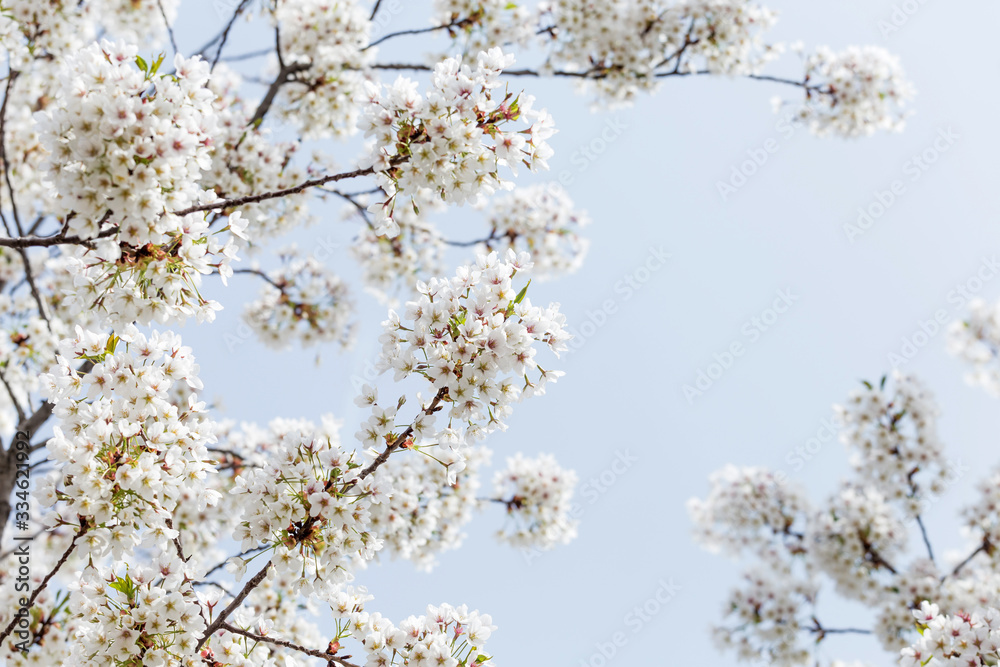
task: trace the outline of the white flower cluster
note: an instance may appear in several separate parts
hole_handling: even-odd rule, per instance
[[[180,667],[199,663],[196,646],[206,626],[201,605],[189,579],[193,574],[177,556],[168,552],[155,559],[149,566],[121,568],[124,572],[93,565],[87,567],[71,588],[70,604],[81,621],[73,642],[69,664],[91,667],[135,664],[141,658],[141,664],[165,667]]]
[[[872,46],[856,47],[852,46],[839,53],[822,46],[806,60],[805,98],[798,110],[798,115],[809,124],[810,130],[818,136],[836,135],[848,138],[871,135],[880,130],[897,131],[902,129],[907,115],[904,110],[906,102],[914,96],[913,86],[905,77],[898,58],[881,47]]]
[[[814,584],[797,576],[789,569],[776,570],[769,567],[760,567],[743,574],[743,586],[734,589],[725,602],[726,614],[734,620],[734,627],[715,627],[712,634],[718,646],[735,651],[739,661],[786,667],[805,665],[810,657],[808,651],[801,646],[799,639],[806,626],[801,609],[815,603],[817,592]]]
[[[46,177],[51,183],[50,212],[66,222],[68,233],[91,239],[113,225],[114,235],[97,243],[94,250],[79,248],[71,269],[75,275],[75,297],[79,310],[100,309],[109,324],[118,325],[136,320],[145,323],[197,315],[201,319],[211,319],[219,305],[204,299],[198,291],[200,275],[217,270],[226,275],[238,249],[229,235],[224,242],[210,232],[201,212],[182,217],[169,213],[216,197],[196,186],[202,172],[211,166],[211,145],[216,126],[212,92],[207,88],[208,66],[202,60],[175,58],[175,76],[156,76],[159,62],[149,63],[137,59],[135,47],[104,42],[76,52],[61,75],[62,91],[56,104],[36,116],[47,152]],[[240,234],[245,223],[237,215],[228,228]]]
[[[519,548],[550,549],[559,544],[566,544],[576,537],[578,521],[571,518],[572,498],[577,479],[576,472],[561,468],[553,456],[545,454],[529,459],[520,454],[507,459],[507,469],[496,472],[494,481],[496,501],[503,503],[512,522],[512,526],[501,529],[497,534],[498,540]]]
[[[953,323],[948,332],[948,351],[973,366],[973,370],[966,375],[966,380],[969,384],[983,388],[991,396],[1000,398],[1000,320],[1000,303],[991,305],[980,299],[973,299],[969,305],[969,314],[966,320]]]
[[[724,550],[734,556],[751,555],[752,563],[743,578],[751,584],[736,590],[728,599],[725,614],[735,624],[717,629],[718,644],[736,650],[740,660],[792,665],[812,664],[816,660],[797,638],[812,634],[819,643],[830,633],[859,631],[825,628],[817,618],[815,593],[831,581],[842,599],[861,603],[874,614],[870,632],[888,651],[897,651],[913,642],[912,611],[930,599],[948,614],[983,606],[1000,606],[1000,577],[994,566],[995,544],[1000,542],[1000,472],[981,483],[979,499],[964,512],[971,543],[965,559],[943,570],[935,559],[930,539],[913,498],[928,500],[927,489],[941,490],[955,472],[951,465],[943,477],[944,464],[934,422],[938,411],[931,396],[915,378],[896,374],[891,391],[883,384],[853,391],[844,407],[837,406],[842,438],[854,456],[854,476],[824,504],[813,510],[802,492],[788,484],[783,475],[756,468],[728,467],[713,474],[708,498],[689,501],[689,511],[696,524],[695,537],[710,550]],[[924,543],[917,558],[907,552],[922,537]],[[922,473],[930,474],[930,484],[923,483]]]
[[[49,56],[61,56],[82,47],[83,43],[93,37],[94,27],[90,19],[88,8],[73,0],[49,0],[45,2],[36,2],[32,0],[6,0],[3,6],[4,10],[0,17],[0,44],[6,52],[10,66],[25,74],[32,68],[33,62],[49,60]]]
[[[478,258],[476,265],[461,267],[453,279],[434,279],[418,285],[419,298],[407,303],[403,319],[391,310],[380,339],[383,345],[377,368],[394,371],[396,382],[410,376],[422,376],[436,391],[435,399],[419,413],[411,428],[415,445],[426,439],[436,442],[456,438],[460,442],[478,439],[497,428],[504,429],[513,404],[519,397],[544,394],[547,382],[556,380],[563,372],[543,369],[536,361],[537,343],[545,344],[556,354],[566,349],[565,319],[555,303],[546,308],[534,307],[525,295],[526,288],[516,293],[512,279],[518,271],[531,267],[529,257],[509,251],[503,260],[495,253]],[[396,407],[379,407],[373,394],[365,400],[372,405],[373,415],[358,436],[366,446],[381,445],[394,434]],[[439,433],[435,428],[435,411],[449,405],[447,428]]]
[[[730,465],[710,475],[710,492],[705,500],[693,498],[688,501],[687,509],[695,524],[695,540],[711,551],[723,550],[732,555],[739,555],[744,549],[763,554],[776,546],[801,540],[802,520],[810,506],[802,491],[764,468],[740,468]]]
[[[386,196],[384,201],[374,203],[368,208],[375,216],[376,233],[394,236],[400,231],[393,219],[393,210],[398,206],[419,207],[434,200],[458,204],[475,203],[499,189],[510,189],[511,183],[500,176],[500,167],[505,166],[515,175],[520,163],[532,170],[549,168],[546,161],[553,153],[546,141],[554,132],[551,116],[544,111],[534,111],[532,95],[507,93],[499,100],[492,91],[502,85],[499,74],[515,60],[495,47],[487,53],[480,53],[473,67],[459,58],[446,59],[434,67],[430,91],[424,96],[418,92],[416,82],[400,77],[387,89],[373,82],[365,82],[364,116],[361,124],[367,135],[375,138],[371,154],[363,166],[373,166]]]
[[[541,5],[542,23],[550,28],[542,35],[552,43],[547,68],[580,74],[586,87],[595,89],[600,99],[609,104],[631,103],[637,93],[655,90],[658,85],[657,72],[691,72],[705,70],[715,74],[738,75],[754,73],[779,51],[762,41],[762,34],[774,24],[776,13],[746,0],[687,0],[670,4],[661,0],[555,0]]]
[[[828,505],[813,516],[808,528],[810,556],[818,567],[836,583],[838,592],[849,598],[874,603],[879,601],[879,590],[873,585],[875,572],[897,573],[891,562],[902,552],[906,545],[906,531],[893,509],[882,495],[873,488],[846,487],[832,497]]]
[[[942,613],[938,605],[924,601],[920,608],[912,611],[920,632],[920,637],[913,645],[902,650],[898,664],[902,667],[977,667],[997,664],[1000,660],[1000,610],[991,607],[968,613],[960,613],[950,616]]]
[[[306,138],[351,134],[356,131],[360,108],[356,101],[366,77],[362,70],[373,61],[376,49],[362,50],[368,45],[371,26],[367,10],[356,0],[283,0],[278,3],[274,15],[279,27],[283,57],[286,63],[305,66],[304,71],[298,72],[282,90],[281,114],[298,124]]]
[[[388,500],[371,507],[370,526],[384,542],[383,553],[410,560],[421,570],[430,571],[436,564],[437,554],[458,548],[464,539],[463,528],[471,520],[476,504],[476,494],[480,486],[478,471],[490,462],[490,450],[481,446],[464,448],[461,453],[465,468],[460,475],[448,469],[453,466],[445,467],[451,452],[445,449],[443,461],[439,446],[414,446],[423,455],[403,458],[391,458],[380,468],[392,482],[392,492]]]
[[[89,4],[90,13],[102,28],[101,33],[130,43],[146,44],[154,48],[161,46],[167,35],[167,25],[172,25],[177,16],[180,0],[97,0]]]
[[[347,285],[313,256],[303,256],[292,246],[278,254],[283,262],[281,267],[267,274],[268,279],[259,298],[246,306],[244,319],[265,343],[279,349],[286,348],[296,342],[306,345],[323,342],[338,342],[343,348],[353,344],[354,332],[351,321],[354,314],[354,305]]]
[[[319,436],[310,431],[288,431],[262,466],[248,469],[236,478],[231,493],[237,495],[244,513],[233,537],[241,543],[243,552],[264,545],[274,550],[271,560],[278,574],[294,574],[297,588],[294,592],[307,594],[348,581],[352,564],[371,560],[382,545],[381,539],[371,531],[369,507],[374,503],[384,502],[391,488],[381,470],[362,478],[362,466],[353,453],[344,452],[335,438]],[[237,557],[234,561],[238,578],[246,567],[246,563]]]
[[[530,253],[534,265],[531,275],[541,280],[559,277],[576,271],[582,264],[589,246],[588,240],[578,236],[578,229],[589,223],[586,213],[576,208],[567,192],[556,183],[519,188],[493,201],[488,219],[491,229],[488,240],[480,247],[479,252],[498,250],[502,252],[509,248]]]
[[[489,615],[470,610],[464,605],[456,607],[446,604],[438,606],[429,605],[423,616],[411,616],[396,625],[378,613],[364,611],[364,602],[369,596],[353,591],[345,591],[331,597],[331,608],[339,626],[346,628],[339,638],[351,636],[361,641],[367,658],[365,667],[390,667],[394,665],[406,665],[414,667],[459,667],[463,665],[483,667],[492,667],[495,663],[485,649],[485,643],[496,628]]]
[[[61,500],[47,524],[85,522],[92,527],[78,547],[96,558],[110,552],[117,559],[133,554],[136,547],[162,546],[178,535],[169,518],[183,492],[191,494],[200,508],[215,504],[220,494],[204,485],[205,476],[214,472],[206,446],[214,442],[214,426],[204,415],[205,407],[191,394],[183,410],[169,399],[173,384],[182,382],[195,389],[202,387],[192,354],[173,333],[153,333],[147,337],[130,326],[120,335],[94,333],[77,328],[75,337],[62,341],[56,370],[42,378],[43,392],[54,405],[54,415],[60,420],[47,444],[49,459],[57,463],[60,476],[45,478],[36,491],[41,502],[47,507]],[[81,362],[93,366],[88,370],[76,369]]]
[[[68,221],[68,232],[87,238],[96,236],[105,220],[119,226],[120,241],[131,245],[160,244],[183,225],[181,219],[163,213],[196,204],[203,193],[195,186],[202,172],[211,165],[211,143],[216,130],[213,94],[205,85],[209,77],[208,64],[198,59],[175,58],[176,77],[157,76],[154,64],[145,63],[145,70],[137,64],[137,47],[104,41],[87,47],[68,59],[60,77],[61,95],[55,107],[36,116],[49,157],[47,178],[51,181],[51,214]]]
[[[506,0],[435,0],[434,7],[437,26],[452,26],[449,31],[462,55],[473,55],[497,46],[506,47],[511,45],[526,46],[532,41],[537,31],[537,17],[526,6]]]
[[[393,215],[394,222],[399,229],[398,234],[392,237],[377,234],[370,226],[366,225],[359,231],[358,236],[351,247],[351,253],[361,266],[363,283],[383,302],[398,294],[410,296],[419,280],[426,276],[438,275],[443,272],[445,247],[438,231],[407,206],[396,209]]]
[[[893,391],[886,389],[886,377],[878,387],[866,382],[863,387],[851,392],[846,405],[835,407],[842,425],[840,438],[851,454],[851,462],[861,482],[871,485],[887,498],[902,505],[909,515],[916,516],[931,496],[940,494],[948,477],[948,468],[937,432],[936,421],[938,410],[929,391],[914,377],[897,372],[893,376]]]

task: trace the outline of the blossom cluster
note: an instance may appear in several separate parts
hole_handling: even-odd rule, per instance
[[[971,556],[959,565],[945,570],[935,559],[920,513],[933,496],[955,480],[953,467],[945,463],[936,431],[937,406],[917,378],[898,374],[876,386],[866,383],[842,406],[836,406],[841,429],[840,438],[853,457],[854,476],[824,502],[814,504],[783,475],[762,469],[730,466],[711,475],[708,498],[689,500],[688,510],[695,523],[695,538],[708,548],[750,558],[744,585],[735,589],[726,602],[727,624],[716,629],[718,645],[734,650],[741,660],[786,665],[810,665],[811,656],[803,640],[810,633],[820,642],[832,631],[818,621],[818,592],[831,587],[841,598],[861,603],[874,613],[872,632],[887,650],[899,650],[911,641],[911,612],[924,600],[932,600],[950,613],[1000,600],[1000,579],[985,562],[995,536],[1000,540],[1000,524],[994,519],[1000,502],[995,475],[982,484],[980,499],[965,512],[972,539]],[[915,532],[923,539],[928,555],[914,558],[907,553]]]
[[[898,58],[880,46],[848,47],[839,53],[822,46],[806,59],[804,80],[805,98],[796,110],[799,117],[806,122],[813,133],[821,137],[832,134],[850,138],[871,135],[880,130],[901,131],[907,116],[905,105],[914,95],[913,85],[906,79]]]
[[[473,55],[496,46],[528,46],[537,32],[537,16],[524,5],[504,0],[434,0],[435,23],[440,26],[449,26],[449,32],[461,53],[465,55]]]
[[[247,470],[236,478],[231,493],[237,495],[244,512],[234,534],[244,552],[261,546],[273,549],[272,561],[277,573],[296,574],[297,592],[306,594],[348,581],[353,563],[369,561],[382,546],[382,541],[370,529],[370,506],[384,501],[391,488],[383,473],[378,470],[364,477],[361,463],[354,453],[345,452],[333,437],[314,437],[314,433],[289,431],[264,464]],[[246,567],[246,563],[238,558],[234,560],[239,575]]]
[[[66,232],[88,239],[106,236],[92,248],[78,246],[73,264],[75,297],[79,311],[99,310],[111,326],[138,320],[143,323],[188,317],[212,318],[218,305],[203,298],[198,291],[201,274],[219,271],[225,275],[238,250],[230,234],[224,242],[210,230],[202,212],[181,216],[171,213],[216,197],[196,185],[202,172],[211,166],[211,144],[216,127],[212,93],[205,85],[209,76],[208,65],[198,59],[174,58],[175,75],[157,76],[159,61],[148,63],[137,56],[136,47],[106,42],[89,46],[74,55],[61,75],[62,91],[56,103],[37,116],[41,138],[49,154],[44,168],[51,185],[51,213],[65,221]],[[239,234],[246,224],[236,216],[227,228]]]
[[[391,667],[395,665],[437,665],[441,667],[493,667],[493,657],[486,653],[485,644],[496,628],[489,615],[469,610],[465,605],[455,606],[444,604],[438,606],[428,605],[425,615],[409,617],[396,625],[376,612],[370,613],[364,610],[364,602],[369,596],[355,591],[345,591],[331,598],[331,609],[340,627],[344,627],[343,637],[352,636],[361,642],[367,658],[365,664],[371,667]]]
[[[509,248],[530,253],[533,263],[532,276],[541,280],[562,276],[574,272],[582,265],[589,246],[588,240],[579,236],[579,229],[590,222],[586,213],[576,208],[567,192],[556,183],[519,188],[493,201],[488,217],[489,236],[478,252],[497,250],[502,252]]]
[[[917,378],[896,372],[893,376],[893,392],[888,392],[885,387],[888,378],[884,377],[878,387],[866,382],[862,387],[852,391],[846,405],[835,407],[842,427],[840,438],[851,454],[851,462],[861,482],[872,485],[888,498],[904,504],[908,515],[917,516],[931,495],[940,494],[948,477],[948,468],[937,432],[936,419],[939,413],[931,394]]]
[[[42,378],[44,393],[54,405],[53,413],[60,420],[47,444],[49,458],[58,465],[59,476],[45,478],[38,488],[38,497],[45,507],[63,500],[47,520],[48,524],[85,522],[94,527],[83,536],[81,548],[95,558],[111,552],[117,560],[134,552],[137,547],[163,546],[178,535],[170,519],[182,492],[191,493],[200,507],[216,504],[219,494],[202,483],[206,476],[214,472],[207,446],[214,441],[213,425],[204,414],[206,406],[190,394],[184,406],[171,401],[172,384],[184,383],[195,389],[202,387],[192,354],[174,333],[154,333],[146,337],[130,325],[120,335],[95,333],[77,328],[75,337],[61,341],[57,368]]]
[[[475,203],[499,189],[509,189],[513,185],[501,176],[500,167],[506,167],[515,174],[520,163],[532,170],[545,168],[552,151],[546,141],[554,132],[551,116],[544,111],[534,111],[534,97],[525,94],[496,96],[494,91],[502,85],[499,77],[503,69],[513,64],[514,58],[493,47],[489,52],[480,53],[473,66],[456,57],[443,60],[434,67],[430,91],[424,96],[418,91],[416,82],[400,77],[388,88],[372,82],[365,82],[364,114],[361,124],[367,136],[375,138],[371,153],[363,166],[373,166],[386,197],[384,201],[374,203],[368,208],[375,216],[375,232],[392,237],[399,233],[399,227],[392,218],[396,206],[411,206],[416,210],[426,203],[440,201],[457,204]]]
[[[800,539],[802,516],[810,508],[802,490],[777,477],[771,472],[762,468],[740,468],[730,465],[710,475],[710,493],[705,500],[693,498],[688,501],[687,508],[696,528],[695,539],[712,552],[722,550],[732,555],[737,555],[746,550],[762,553],[790,539],[794,541]]]
[[[725,607],[728,617],[733,619],[735,627],[717,627],[712,634],[720,647],[734,651],[740,661],[788,667],[807,664],[809,653],[800,643],[799,637],[807,625],[801,609],[814,603],[818,592],[815,584],[793,573],[789,567],[759,567],[744,573],[742,586],[733,589],[726,600]]]
[[[206,625],[199,599],[190,582],[191,573],[178,555],[165,552],[147,566],[110,568],[90,564],[73,585],[69,603],[86,622],[80,623],[72,647],[69,663],[86,667],[135,664],[137,658],[145,665],[177,666],[191,664],[198,660],[197,644]]]
[[[98,0],[88,4],[90,13],[99,24],[102,32],[130,43],[139,44],[148,44],[155,48],[162,45],[167,34],[167,28],[172,25],[177,16],[180,0]]]
[[[507,459],[507,467],[495,473],[495,500],[506,506],[511,525],[498,531],[497,536],[501,541],[520,548],[550,549],[559,544],[566,544],[576,537],[577,521],[571,518],[572,498],[577,479],[575,472],[562,469],[553,456],[544,454],[530,459],[518,454]]]
[[[296,342],[307,344],[322,342],[336,342],[345,347],[352,345],[354,305],[347,285],[337,276],[329,271],[313,256],[303,256],[292,246],[280,252],[281,267],[268,273],[259,298],[247,305],[244,319],[264,342],[279,349],[286,348]]]
[[[969,303],[969,316],[963,321],[956,322],[948,329],[948,351],[971,365],[972,369],[966,376],[967,383],[981,387],[992,396],[1000,398],[1000,332],[1000,304],[989,304],[981,299],[975,299]]]
[[[368,11],[356,0],[283,0],[278,2],[274,15],[280,34],[284,62],[299,69],[282,89],[281,114],[301,127],[303,136],[309,138],[350,134],[356,131],[360,110],[355,98],[360,94],[367,77],[362,70],[373,61],[375,49],[366,50],[371,29]]]
[[[491,452],[484,446],[468,447],[461,450],[463,468],[460,474],[447,465],[452,453],[451,449],[433,445],[413,446],[418,454],[405,458],[390,458],[382,467],[392,484],[392,492],[387,500],[371,507],[370,525],[384,543],[382,553],[412,561],[419,569],[429,571],[437,564],[437,554],[459,548],[464,538],[463,529],[470,521],[476,505],[477,492],[481,485],[478,472],[490,462]]]
[[[544,369],[536,362],[537,342],[557,353],[566,349],[565,318],[554,303],[546,308],[534,306],[526,296],[527,286],[517,293],[512,282],[517,271],[531,269],[528,256],[508,250],[504,259],[494,253],[479,256],[476,265],[461,267],[453,279],[433,279],[417,286],[418,299],[408,302],[402,318],[392,310],[380,339],[383,346],[377,368],[393,371],[397,382],[411,376],[424,378],[436,393],[434,399],[423,408],[409,429],[414,445],[424,440],[465,442],[481,438],[494,429],[507,427],[505,421],[519,397],[544,394],[547,383],[560,377],[562,372]],[[399,405],[380,406],[374,393],[365,400],[371,405],[372,416],[357,437],[368,447],[396,438],[395,415]],[[435,429],[436,411],[447,407],[448,427],[441,431]]]
[[[913,610],[912,614],[920,630],[920,636],[917,642],[901,651],[899,663],[900,667],[973,667],[995,664],[1000,660],[1000,609],[989,608],[967,613],[952,615],[943,614],[938,605],[924,601],[918,609]]]
[[[543,38],[551,42],[547,68],[580,74],[586,87],[596,89],[600,99],[609,104],[629,103],[640,92],[650,92],[658,86],[658,73],[689,73],[700,71],[729,75],[743,75],[757,72],[761,66],[778,54],[779,50],[764,43],[762,34],[774,24],[776,12],[744,0],[692,0],[674,3],[652,0],[625,2],[618,0],[556,0],[542,5]]]

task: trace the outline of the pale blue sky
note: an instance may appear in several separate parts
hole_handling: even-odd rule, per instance
[[[611,298],[616,311],[557,366],[567,374],[546,396],[518,405],[507,431],[488,440],[498,462],[516,451],[553,453],[582,478],[618,477],[610,486],[581,493],[581,534],[573,544],[532,560],[494,543],[490,534],[503,518],[494,507],[475,520],[463,549],[442,556],[440,568],[428,576],[401,562],[372,568],[359,578],[377,598],[372,607],[398,620],[438,602],[466,603],[492,615],[499,629],[488,645],[500,664],[580,666],[619,630],[627,641],[608,665],[645,661],[679,664],[731,661],[715,653],[708,633],[738,572],[732,564],[693,545],[684,502],[707,492],[707,475],[728,463],[774,466],[807,485],[817,501],[848,471],[842,446],[830,439],[809,462],[793,463],[794,450],[819,433],[835,404],[863,378],[877,378],[890,369],[887,357],[941,308],[951,320],[964,314],[948,293],[969,280],[1000,247],[996,200],[997,108],[995,33],[1000,7],[986,2],[951,4],[929,0],[896,32],[884,37],[877,26],[894,12],[891,0],[847,0],[837,3],[774,3],[781,16],[773,38],[841,48],[853,44],[879,44],[899,54],[919,93],[905,133],[852,141],[813,138],[805,131],[783,132],[768,102],[773,95],[796,95],[790,87],[754,81],[700,78],[672,80],[630,109],[594,115],[567,81],[517,79],[558,121],[552,173],[573,172],[569,192],[592,216],[590,255],[578,275],[531,287],[533,301],[560,301],[574,330]],[[213,326],[186,326],[182,333],[199,358],[208,397],[222,397],[227,416],[264,422],[275,416],[315,418],[328,411],[343,419],[348,442],[362,414],[352,405],[351,382],[377,354],[376,337],[386,310],[362,295],[359,343],[349,355],[322,348],[322,365],[314,365],[315,350],[273,353],[251,340],[229,349],[225,336],[236,332],[241,305],[257,288],[245,278],[227,291],[211,290],[227,307]],[[940,428],[949,455],[971,468],[925,518],[937,551],[961,547],[954,510],[972,498],[972,485],[993,461],[999,414],[996,402],[962,382],[963,365],[946,355],[940,332],[904,368],[919,373],[937,394],[943,411]],[[187,2],[177,28],[183,51],[222,27],[213,5]],[[723,202],[715,185],[770,139],[779,147],[743,187]],[[866,233],[850,243],[843,228],[897,179],[906,189]],[[316,206],[321,222],[294,237],[304,248],[329,235],[346,244],[356,227],[339,221],[340,205]],[[745,351],[704,394],[689,403],[681,389],[735,342]],[[893,663],[872,641],[830,638],[821,655]],[[668,262],[628,297],[615,284],[644,265],[653,249],[671,254]],[[958,139],[915,181],[909,162],[949,129]],[[637,623],[626,614],[656,595],[663,580],[681,587],[649,622]],[[447,218],[454,238],[473,238],[483,229],[479,213],[463,208]],[[820,619],[829,626],[856,625],[857,609],[824,598]],[[779,297],[779,289],[795,299],[757,339],[747,333]],[[427,26],[425,3],[409,3],[386,30]],[[260,48],[268,36],[242,25],[232,34],[231,54]],[[584,170],[578,154],[611,124],[618,135]],[[401,58],[427,49],[427,40],[415,37],[391,53]],[[344,250],[329,263],[348,278],[358,273]],[[798,59],[788,54],[771,71],[797,75]],[[637,460],[620,475],[605,472],[625,454]],[[356,150],[333,147],[341,165],[350,166]],[[985,298],[1000,298],[1000,278],[980,289]]]

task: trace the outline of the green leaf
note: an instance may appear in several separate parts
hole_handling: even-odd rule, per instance
[[[530,285],[531,280],[529,279],[528,283],[523,287],[517,295],[513,303],[518,305],[523,300]]]
[[[141,71],[148,74],[148,65],[142,57],[137,55],[135,60],[137,65]]]
[[[155,75],[159,68],[163,62],[165,57],[165,53],[161,53],[153,64],[149,71],[149,76]]]

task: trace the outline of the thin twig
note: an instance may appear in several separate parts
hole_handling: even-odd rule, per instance
[[[164,7],[161,0],[157,0],[157,6],[166,26],[171,46],[175,55],[179,52],[172,26],[169,21]]]
[[[935,559],[932,547],[929,539],[928,534],[921,516],[918,514],[915,518],[920,530],[930,561],[934,564]]]
[[[210,67],[211,72],[219,61],[230,32],[235,22],[243,10],[250,0],[242,0],[236,8],[233,14],[225,26],[221,34],[219,44]]]

